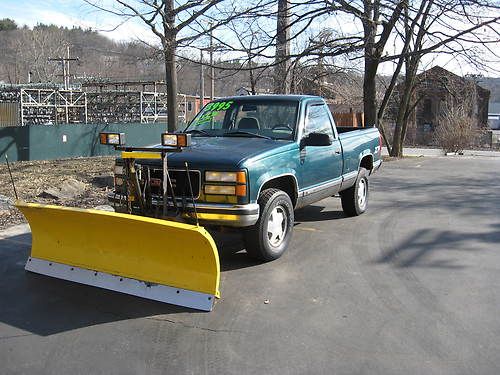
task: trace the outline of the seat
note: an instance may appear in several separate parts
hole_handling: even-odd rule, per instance
[[[241,118],[238,123],[238,129],[260,129],[259,124],[257,119],[250,117],[243,117],[245,118]]]

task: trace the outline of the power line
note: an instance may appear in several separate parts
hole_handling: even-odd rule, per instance
[[[67,57],[54,57],[48,58],[48,61],[57,61],[62,63],[63,74],[64,88],[68,89],[70,85],[70,61],[78,61],[79,59],[78,57],[74,58],[70,57],[69,45],[68,47],[67,45]]]

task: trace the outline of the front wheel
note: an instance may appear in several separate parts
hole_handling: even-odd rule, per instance
[[[353,186],[341,192],[340,194],[342,206],[344,213],[348,216],[356,216],[360,215],[366,211],[368,203],[368,198],[369,194],[368,187],[369,187],[367,175],[368,175],[368,171],[364,168],[360,168],[356,182]]]
[[[244,232],[244,239],[247,253],[252,257],[265,261],[271,261],[279,258],[285,251],[291,239],[293,231],[294,217],[293,206],[290,197],[284,192],[278,189],[271,188],[263,191],[259,197],[260,214],[259,219],[256,224]]]

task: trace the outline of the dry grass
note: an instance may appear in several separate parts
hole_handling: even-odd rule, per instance
[[[95,157],[91,158],[81,158],[47,161],[11,162],[11,168],[17,191],[20,199],[26,201],[88,208],[107,203],[107,188],[95,186],[92,182],[93,178],[100,175],[112,173],[113,157]],[[70,200],[60,200],[37,197],[43,191],[50,187],[59,187],[67,178],[73,178],[86,184],[86,188],[82,194]],[[25,222],[24,218],[20,212],[14,208],[0,210],[0,229]],[[0,167],[0,195],[15,198],[6,164],[2,163]]]

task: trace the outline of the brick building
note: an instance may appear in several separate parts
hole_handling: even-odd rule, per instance
[[[470,116],[476,119],[478,128],[486,128],[488,120],[488,106],[490,91],[480,86],[471,78],[459,76],[439,66],[435,66],[417,76],[412,102],[417,103],[409,118],[406,142],[410,144],[433,144],[433,132],[439,124],[439,118],[449,105],[467,105]],[[395,89],[395,99],[391,113],[395,119],[395,109],[397,105],[398,91],[403,86],[399,85]]]

